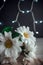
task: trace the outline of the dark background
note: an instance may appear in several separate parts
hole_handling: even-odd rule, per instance
[[[0,22],[2,22],[2,25],[0,25],[0,30],[1,32],[4,26],[9,26],[14,27],[14,29],[19,26],[17,25],[19,24],[15,23],[13,25],[12,20],[15,20],[16,18],[16,14],[17,16],[18,9],[17,5],[19,0],[6,0],[4,7],[3,7],[1,11],[0,9]],[[36,20],[38,21],[38,24],[36,24],[36,29],[39,33],[40,34],[35,34],[35,36],[40,38],[41,37],[42,39],[43,35],[43,22],[41,23],[39,23],[40,19],[41,20],[43,21],[43,0],[38,0],[37,4],[35,1],[34,3],[33,12]],[[33,28],[33,20],[31,14],[32,13],[27,13],[29,14],[25,13],[25,14],[20,13],[18,20],[19,21],[21,25],[25,25],[30,27],[31,28],[29,29],[34,31]],[[33,0],[23,0],[25,1],[21,2],[20,6],[22,10],[26,10],[25,11],[30,9],[32,1]],[[3,3],[4,3],[3,0],[0,0],[0,8]]]

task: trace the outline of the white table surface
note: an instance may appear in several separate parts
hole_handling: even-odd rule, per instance
[[[37,39],[36,43],[38,47],[37,50],[36,54],[37,56],[38,57],[42,59],[43,59],[43,38],[37,38],[36,41]]]

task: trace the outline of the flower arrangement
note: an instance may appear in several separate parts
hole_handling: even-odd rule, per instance
[[[23,62],[26,58],[26,60],[30,60],[30,61],[34,59],[32,58],[36,58],[36,54],[35,54],[37,47],[36,43],[35,45],[36,39],[34,36],[34,33],[31,31],[30,30],[28,26],[27,27],[25,26],[21,26],[19,27],[14,31],[12,31],[11,27],[5,27],[2,31],[2,33],[0,33],[0,56],[3,52],[4,50],[5,57],[9,57],[13,59],[14,63],[15,61],[16,63],[17,59],[21,53],[21,52],[25,54],[24,55]]]

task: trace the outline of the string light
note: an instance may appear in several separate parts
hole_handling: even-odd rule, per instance
[[[30,10],[26,10],[26,11],[21,10],[20,5],[21,1],[26,1],[24,0],[19,0],[18,3],[18,12],[16,16],[16,19],[11,22],[13,23],[18,22],[18,26],[20,26],[20,22],[19,24],[18,20],[20,12],[24,14],[26,13],[28,13],[26,14],[31,13],[33,21],[33,25],[34,31],[36,34],[40,34],[39,33],[36,29],[36,25],[34,24],[43,23],[43,21],[42,20],[38,22],[38,21],[35,20],[35,17],[33,12],[33,8],[34,2],[38,2],[38,0],[33,0],[31,6]],[[0,8],[0,10],[3,8],[6,1],[7,0],[3,0],[4,3],[3,4]],[[2,25],[2,22],[0,22],[0,25]]]
[[[0,22],[0,25],[2,25],[2,22]]]
[[[38,24],[41,23],[39,24],[43,23],[43,21],[41,20],[39,21],[35,21],[36,24]]]
[[[6,1],[7,0],[3,0],[4,3],[3,4],[0,8],[1,11],[2,9],[3,8]]]
[[[38,22],[39,21],[35,21],[36,25]]]
[[[33,10],[33,6],[34,2],[33,0],[31,6],[30,10],[28,10],[25,12],[29,13],[29,11],[32,15],[33,21],[33,27],[35,32],[36,32],[36,28],[35,23],[36,20],[35,19],[34,14],[32,10]],[[21,10],[20,7],[20,2],[19,0],[18,5],[19,12],[24,13],[25,11]]]
[[[43,21],[40,21],[40,23],[43,23]]]
[[[2,0],[5,2],[6,2],[6,0]]]
[[[36,34],[39,34],[38,30],[37,32],[36,30]]]
[[[21,0],[19,1],[23,1],[25,0]]]
[[[26,12],[29,13],[31,11],[27,10]]]
[[[22,13],[25,13],[25,11],[22,11]]]
[[[15,23],[17,21],[12,21],[12,23]]]
[[[33,25],[34,31],[37,35],[38,34],[40,33],[36,31],[36,27],[35,22],[37,24],[38,23],[35,19],[35,17],[33,11],[33,6],[34,2],[38,2],[38,0],[33,0],[31,6],[30,10],[26,10],[26,11],[21,10],[20,5],[21,1],[25,1],[23,0],[19,0],[18,3],[18,12],[15,20],[11,22],[14,23],[18,21],[19,14],[20,12],[24,14],[27,13],[31,13],[33,21]],[[18,22],[19,27],[20,25],[20,23]],[[40,23],[42,22],[41,20]]]
[[[38,2],[38,0],[34,0],[34,2]]]

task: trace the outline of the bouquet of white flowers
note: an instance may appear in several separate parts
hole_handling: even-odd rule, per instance
[[[0,56],[4,51],[4,57],[8,58],[12,58],[13,62],[17,62],[17,58],[19,57],[22,52],[24,55],[23,62],[26,58],[26,60],[33,61],[34,57],[35,59],[36,57],[35,51],[36,53],[37,45],[35,44],[36,40],[36,37],[35,39],[34,34],[31,30],[30,32],[28,25],[27,27],[25,26],[21,26],[19,27],[14,31],[12,31],[11,27],[5,27],[0,34]]]

